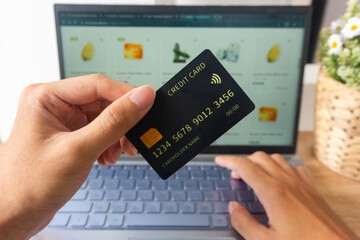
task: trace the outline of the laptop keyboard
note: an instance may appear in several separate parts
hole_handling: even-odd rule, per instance
[[[201,229],[221,229],[230,228],[230,220],[228,212],[228,202],[234,200],[239,202],[250,211],[260,223],[267,224],[267,219],[264,209],[251,189],[244,181],[231,179],[229,170],[216,166],[200,166],[193,165],[185,166],[165,181],[159,178],[155,171],[147,165],[117,165],[102,167],[98,165],[94,165],[87,180],[71,200],[64,205],[55,216],[49,227],[67,228],[104,229],[114,228],[119,229],[174,229],[178,228]]]

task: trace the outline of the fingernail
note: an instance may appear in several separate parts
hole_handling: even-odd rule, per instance
[[[152,104],[155,93],[155,91],[153,87],[148,85],[146,85],[135,89],[135,90],[129,97],[132,102],[137,105],[140,111],[142,111],[148,108],[150,104]]]
[[[237,208],[238,204],[237,202],[231,201],[230,203],[229,201],[228,209],[230,214],[232,214],[235,208]]]
[[[112,164],[116,163],[119,157],[120,154],[121,156],[121,149],[119,149],[121,148],[117,149],[114,151],[113,152],[112,156],[113,154],[113,162],[110,164]]]
[[[98,159],[98,164],[103,167],[107,164],[106,163],[102,161],[99,161]]]
[[[133,145],[131,145],[132,151],[134,154],[135,155],[136,155],[138,151],[137,150]]]
[[[112,162],[111,162],[106,159],[103,161],[105,162],[105,166],[108,165],[112,165]]]

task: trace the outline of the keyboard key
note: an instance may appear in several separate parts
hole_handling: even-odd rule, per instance
[[[98,170],[94,168],[93,167],[88,176],[89,179],[96,179],[97,178],[99,174],[99,170]]]
[[[70,226],[73,227],[85,227],[88,219],[88,215],[86,214],[72,214],[71,219],[69,223]]]
[[[69,212],[86,213],[90,212],[92,205],[92,203],[91,202],[83,201],[74,201],[70,200],[58,211],[61,212]]]
[[[200,170],[200,166],[194,165],[189,165],[188,168],[190,170]]]
[[[205,179],[205,174],[203,170],[192,170],[191,173],[191,178],[194,179]]]
[[[103,186],[104,180],[100,179],[90,179],[89,182],[89,188],[92,189],[101,189]]]
[[[135,165],[124,165],[123,168],[127,170],[134,170],[135,169]]]
[[[137,192],[133,190],[124,190],[122,193],[122,197],[121,195],[122,200],[128,201],[132,201],[136,200],[137,196]]]
[[[108,189],[117,189],[119,186],[120,181],[116,179],[109,179],[105,180],[105,188]]]
[[[88,222],[88,226],[91,227],[103,227],[105,223],[106,215],[107,214],[94,214],[92,215],[91,215]]]
[[[88,181],[89,180],[86,180],[81,187],[81,189],[85,189],[87,187]]]
[[[172,191],[172,200],[177,201],[185,201],[186,199],[186,192],[184,191]]]
[[[204,202],[200,202],[202,203],[198,203],[198,212],[202,214],[206,214],[214,212],[213,211],[212,204],[210,203]]]
[[[163,203],[164,213],[177,213],[178,211],[178,204],[174,202],[165,202]]]
[[[190,201],[203,201],[203,193],[200,191],[189,191],[188,193],[189,197],[188,197]]]
[[[148,165],[138,165],[137,164],[136,169],[141,170],[147,170],[148,169]]]
[[[115,176],[117,177],[115,178],[122,179],[127,179],[129,175],[129,170],[122,169],[120,170],[116,170]]]
[[[175,175],[174,173],[173,175],[169,176],[166,180],[166,181],[173,180]],[[164,179],[164,181],[165,181],[165,180]]]
[[[104,195],[104,190],[92,190],[91,192],[90,190],[89,199],[91,200],[98,201],[103,199]]]
[[[190,176],[188,171],[186,170],[184,170],[180,171],[180,170],[176,172],[176,179],[189,179]]]
[[[222,191],[220,192],[221,198],[221,200],[224,201],[235,201],[236,199],[235,193],[232,191]]]
[[[210,227],[209,217],[207,215],[185,214],[178,215],[164,214],[142,214],[144,215],[129,214],[126,219],[125,226],[130,228],[133,227],[145,227],[149,228],[154,227],[152,228],[165,227],[185,227],[189,228],[192,227],[196,228],[203,227]]]
[[[106,190],[105,197],[105,199],[111,201],[115,201],[120,199],[120,190]]]
[[[145,175],[146,179],[157,179],[158,177],[157,173],[152,169],[150,169],[146,171]]]
[[[130,179],[124,179],[126,180],[122,180],[120,186],[121,189],[134,189],[135,187],[135,181]]]
[[[248,210],[249,209],[248,202],[239,202],[242,206]]]
[[[152,190],[140,190],[139,193],[139,200],[144,201],[149,201],[153,200],[154,194]]]
[[[180,212],[183,213],[195,213],[195,204],[192,202],[183,202],[181,203],[180,204]]]
[[[230,185],[232,190],[246,190],[247,188],[247,186],[245,182],[241,180],[231,179],[230,181]]]
[[[215,201],[214,206],[215,213],[228,213],[228,204],[223,202],[216,202]]]
[[[213,227],[218,228],[218,227],[220,228],[224,228],[228,226],[228,223],[226,215],[213,215],[212,218],[212,223]]]
[[[231,178],[231,171],[228,169],[223,169],[219,172],[221,172],[221,178],[223,179],[227,179]]]
[[[201,166],[201,169],[204,170],[212,170],[213,169],[212,166]]]
[[[249,209],[249,211],[252,213],[265,213],[265,209],[263,207],[260,203],[261,202],[250,202],[248,203]]]
[[[220,172],[223,168],[224,170],[224,168],[217,165],[215,166],[214,166],[211,168],[215,171],[219,171]]]
[[[156,191],[155,194],[155,200],[160,201],[168,201],[170,198],[170,192],[165,190],[159,190],[161,191]]]
[[[78,190],[72,198],[72,200],[85,200],[88,194],[88,191],[86,190]]]
[[[162,190],[166,189],[166,181],[162,180],[157,180],[153,181],[153,186],[152,184],[153,189],[158,190]]]
[[[115,170],[109,169],[102,169],[100,173],[101,178],[105,179],[109,179],[113,178],[115,172],[113,171]]]
[[[65,227],[68,223],[70,218],[70,214],[67,214],[57,213],[49,224],[50,227]]]
[[[160,213],[161,208],[160,203],[160,202],[149,202],[144,204],[146,204],[146,213]]]
[[[236,194],[239,202],[240,201],[253,201],[254,199],[254,195],[252,191],[240,191],[236,192]]]
[[[213,190],[214,188],[213,181],[211,180],[200,180],[200,189],[203,190]]]
[[[253,214],[252,216],[260,223],[266,226],[268,225],[268,218],[266,214]]]
[[[186,180],[184,184],[185,184],[185,189],[190,190],[198,190],[198,182],[195,180]]]
[[[109,202],[101,201],[103,202],[95,202],[93,206],[93,211],[96,213],[107,213],[109,208]]]
[[[211,170],[213,171],[206,171],[206,175],[207,179],[220,179],[220,175],[219,171],[215,171]]]
[[[106,226],[110,228],[117,228],[122,226],[124,221],[124,215],[120,214],[112,214],[108,216]]]
[[[123,166],[119,164],[115,164],[117,165],[112,165],[111,168],[115,170],[119,170],[123,168]]]
[[[150,189],[150,181],[145,179],[141,180],[137,180],[136,183],[136,188],[139,189]]]
[[[124,213],[126,209],[126,202],[112,202],[111,205],[111,212],[114,213]]]
[[[169,183],[169,189],[174,190],[178,190],[182,189],[182,181],[180,180],[170,180]]]
[[[215,186],[217,190],[229,190],[230,188],[228,180],[218,180],[216,181],[215,182]]]
[[[128,212],[131,213],[142,213],[143,211],[143,203],[141,202],[132,202],[128,203]]]
[[[143,179],[144,177],[144,170],[132,170],[130,174],[130,178],[133,179]]]
[[[215,191],[206,191],[205,194],[205,200],[208,201],[219,201],[220,199],[219,192]]]
[[[184,166],[180,168],[177,172],[188,172],[188,167],[186,166]]]

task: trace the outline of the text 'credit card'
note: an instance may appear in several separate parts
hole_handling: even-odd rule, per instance
[[[174,173],[242,119],[255,109],[255,105],[216,58],[209,50],[205,50],[159,89],[157,90],[154,105],[143,119],[128,132],[126,136],[162,179],[166,179]]]

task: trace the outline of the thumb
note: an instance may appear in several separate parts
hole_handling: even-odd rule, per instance
[[[90,158],[96,158],[115,142],[119,140],[129,130],[139,121],[140,121],[153,105],[155,97],[155,91],[153,87],[146,85],[133,90],[124,95],[105,108],[99,116],[86,126],[83,128],[78,130],[77,138],[81,153]]]
[[[262,225],[258,222],[254,218],[249,212],[247,209],[237,202],[229,202],[229,211],[231,219],[231,223],[234,229],[246,239],[248,240],[257,239],[262,239],[267,236],[267,232],[266,234],[267,228],[263,225]]]

